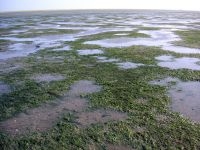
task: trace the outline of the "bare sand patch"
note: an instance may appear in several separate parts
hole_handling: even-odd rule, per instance
[[[170,97],[172,101],[171,102],[170,109],[171,107],[172,111],[178,112],[183,115],[183,116],[188,118],[195,122],[200,122],[200,91],[199,93],[200,86],[200,82],[196,81],[190,81],[184,82],[176,78],[168,77],[167,78],[151,81],[150,84],[158,85],[163,86],[167,86],[168,88],[168,94]],[[163,121],[161,120],[162,117],[159,119],[159,116],[157,119]]]
[[[169,92],[170,96],[172,99],[171,109],[176,112],[179,112],[184,116],[196,122],[200,123],[200,86],[200,82],[188,81],[190,82],[181,82],[181,81],[177,83],[177,85],[170,89]]]
[[[31,77],[31,79],[35,80],[37,82],[45,82],[58,81],[66,79],[65,78],[65,77],[59,74],[37,74]]]
[[[136,102],[136,103],[141,104],[147,104],[148,100],[143,98],[139,98],[141,99],[137,99]]]
[[[0,95],[9,93],[10,92],[11,92],[10,86],[0,81]]]
[[[106,148],[107,146],[107,150],[135,150],[131,148],[131,147],[123,145],[119,145],[107,144]]]
[[[146,128],[144,127],[138,127],[140,126],[134,128],[134,132],[138,133],[142,133],[146,131]]]
[[[36,57],[36,58],[38,62],[44,62],[57,63],[63,63],[65,59],[65,57],[61,56],[47,56],[41,57],[40,56]]]
[[[24,68],[28,66],[28,65],[24,63],[20,62],[19,61],[18,59],[14,58],[13,59],[5,60],[0,60],[0,73],[8,73],[19,70],[24,69],[26,69]]]
[[[127,114],[121,112],[110,110],[106,110],[100,109],[102,110],[86,111],[89,106],[88,100],[80,96],[86,94],[90,94],[101,91],[101,86],[95,84],[95,82],[86,80],[81,80],[76,82],[71,86],[69,91],[62,97],[52,102],[46,103],[36,108],[30,109],[22,113],[21,113],[14,117],[4,121],[0,123],[0,130],[5,132],[12,136],[28,134],[28,133],[40,131],[40,132],[45,131],[53,127],[62,117],[63,113],[67,112],[74,113],[77,117],[76,122],[82,127],[86,127],[92,124],[99,123],[104,123],[110,121],[118,121],[127,119]]]
[[[168,116],[160,114],[156,116],[156,120],[161,123],[163,123],[171,121],[171,120]]]
[[[88,105],[86,100],[77,98],[75,99],[66,99],[62,101],[59,101],[53,105],[51,104],[46,104],[40,107],[28,110],[24,113],[21,113],[15,117],[7,120],[3,122],[0,124],[0,128],[9,134],[14,135],[21,134],[25,134],[31,132],[40,131],[44,131],[49,129],[54,125],[55,125],[57,121],[61,118],[63,112],[66,111],[83,111],[87,106]]]
[[[77,96],[79,96],[83,94],[91,94],[95,92],[98,92],[102,89],[101,88],[99,85],[95,85],[95,83],[91,81],[85,80],[80,80],[82,81],[74,82],[76,83],[72,85],[70,91],[69,89],[68,95],[72,97]]]
[[[87,112],[83,112],[78,114],[78,119],[76,121],[82,126],[88,126],[92,124],[99,123],[104,123],[110,121],[121,121],[127,119],[127,114],[125,113],[120,112],[111,110],[94,110],[96,111]]]
[[[75,82],[71,87],[68,93],[64,97],[59,100],[55,100],[54,102],[47,103],[42,105],[39,107],[28,110],[26,112],[18,114],[17,116],[0,123],[0,128],[1,130],[6,132],[11,135],[26,134],[30,132],[40,131],[44,131],[49,129],[61,118],[63,113],[66,112],[80,112],[85,110],[88,106],[88,101],[85,99],[80,97],[81,94],[91,94],[91,93],[100,91],[100,86],[96,85],[94,85],[94,82],[85,80],[80,80],[82,81]]]

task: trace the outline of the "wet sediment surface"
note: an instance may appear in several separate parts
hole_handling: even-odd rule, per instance
[[[191,48],[178,46],[173,45],[172,42],[178,41],[181,40],[178,36],[173,33],[173,30],[167,29],[162,29],[157,31],[148,31],[144,30],[139,31],[139,33],[143,33],[150,36],[150,38],[132,38],[124,37],[109,39],[105,39],[94,41],[88,41],[84,43],[86,44],[90,44],[97,45],[108,48],[117,47],[117,48],[124,47],[130,47],[135,45],[152,46],[156,46],[160,47],[164,50],[168,51],[172,51],[178,53],[194,54],[198,54],[200,53],[200,49]]]
[[[98,49],[93,49],[89,50],[91,49],[88,49],[84,50],[77,50],[78,54],[81,55],[92,55],[99,54],[103,54],[103,51]]]
[[[85,127],[93,124],[100,123],[104,123],[110,121],[118,121],[127,119],[127,113],[118,112],[113,110],[105,110],[85,111],[89,107],[89,103],[87,99],[81,97],[81,95],[85,95],[90,94],[101,91],[101,86],[96,85],[93,81],[81,80],[76,82],[72,85],[70,89],[62,98],[49,103],[44,104],[39,107],[27,110],[26,112],[18,114],[17,116],[2,122],[0,122],[0,127],[1,131],[5,132],[11,135],[11,136],[22,135],[34,132],[39,132],[45,131],[52,128],[56,123],[61,118],[64,113],[68,112],[75,113],[78,119],[74,122],[81,127]],[[52,80],[52,77],[48,75],[48,78],[42,79],[42,81]],[[0,84],[0,88],[1,88],[7,91],[4,84]],[[55,75],[53,77],[55,80]]]
[[[19,13],[4,15],[0,15],[0,121],[0,135],[2,141],[7,144],[3,149],[14,149],[20,145],[24,149],[43,149],[51,147],[53,149],[87,149],[89,145],[102,149],[165,149],[169,148],[176,149],[199,149],[197,142],[199,138],[199,119],[200,109],[199,96],[200,58],[200,13],[196,12],[168,11],[124,11],[94,11],[87,11],[39,12]],[[169,139],[162,135],[169,135]]]
[[[0,81],[0,95],[9,93],[10,91],[11,93],[11,89],[10,86]]]
[[[171,103],[170,107],[173,111],[178,112],[183,115],[183,116],[188,118],[195,122],[200,122],[200,115],[199,117],[200,111],[200,91],[199,93],[200,86],[200,82],[194,81],[183,82],[176,78],[169,77],[167,78],[161,79],[149,82],[151,83],[149,84],[164,86],[168,86],[168,94],[172,100]]]
[[[158,60],[158,65],[162,67],[166,67],[172,69],[187,69],[196,70],[200,70],[200,64],[198,64],[200,61],[200,59],[196,58],[186,57],[176,58],[172,56],[159,56],[155,58],[157,59],[155,60]]]
[[[159,15],[155,12],[153,16],[145,12],[142,13],[143,17],[139,18],[137,12],[130,12],[118,14],[117,19],[115,13],[109,13],[109,17],[105,16],[101,11],[94,16],[92,13],[80,15],[72,12],[72,14],[65,14],[54,17],[49,16],[47,17],[35,15],[33,14],[31,21],[29,15],[21,16],[20,15],[15,17],[10,16],[6,18],[1,15],[1,24],[0,28],[2,31],[0,38],[0,40],[6,40],[17,43],[13,45],[12,44],[5,48],[5,52],[1,52],[1,56],[0,59],[6,59],[16,57],[22,57],[46,48],[55,48],[61,46],[63,42],[71,41],[75,41],[79,39],[84,39],[85,36],[89,36],[103,33],[114,32],[115,39],[104,39],[97,41],[85,41],[84,44],[96,44],[105,47],[126,47],[135,45],[156,46],[160,46],[164,50],[168,50],[173,51],[179,53],[200,53],[199,49],[194,49],[185,47],[177,46],[170,43],[175,41],[182,40],[172,31],[181,30],[197,29],[199,28],[198,24],[199,20],[198,15],[187,14],[187,18],[176,17],[179,15],[183,15],[185,14],[177,14],[173,15],[165,13]],[[150,36],[150,38],[128,38],[129,32],[133,31],[138,29],[138,33],[142,33]],[[150,28],[161,28],[158,30],[143,30],[139,27]],[[24,44],[24,42],[29,42],[29,44]],[[28,37],[27,35],[31,35],[33,37]],[[65,48],[62,50],[67,50],[69,48]],[[31,23],[27,23],[28,20]],[[122,36],[120,38],[117,36]],[[56,49],[59,50],[63,49]]]
[[[37,74],[31,77],[31,79],[35,80],[37,82],[45,82],[58,81],[63,80],[66,78],[64,76],[57,74]]]
[[[30,132],[43,131],[50,129],[52,126],[56,124],[56,123],[65,111],[79,112],[83,111],[88,107],[88,103],[86,99],[80,97],[81,94],[91,94],[91,93],[100,91],[101,88],[93,83],[93,82],[85,80],[77,82],[75,84],[71,86],[71,88],[67,94],[61,99],[63,100],[57,100],[51,103],[48,103],[41,106],[40,107],[28,110],[24,113],[19,113],[16,117],[12,118],[0,123],[0,127],[3,131],[8,133],[11,135],[15,135],[26,134]],[[46,82],[46,77],[45,80]]]

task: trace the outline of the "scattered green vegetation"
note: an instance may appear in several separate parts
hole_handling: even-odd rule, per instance
[[[14,88],[11,93],[0,96],[0,120],[3,121],[14,116],[18,113],[30,108],[37,107],[45,102],[55,100],[57,96],[61,96],[65,94],[73,82],[84,79],[94,80],[103,87],[101,92],[85,96],[90,100],[91,109],[101,108],[118,110],[127,113],[129,117],[126,121],[110,122],[103,124],[95,124],[85,128],[81,128],[74,122],[75,116],[69,113],[65,113],[62,119],[51,130],[41,133],[35,133],[27,135],[15,137],[10,136],[1,131],[0,136],[0,149],[5,150],[12,149],[88,149],[92,145],[98,149],[106,149],[108,143],[115,145],[128,145],[134,149],[200,149],[200,125],[183,118],[177,113],[171,112],[168,108],[170,100],[166,93],[167,88],[156,85],[150,85],[148,82],[161,77],[166,77],[170,76],[179,78],[183,80],[198,80],[200,75],[200,71],[190,71],[185,69],[179,70],[171,70],[164,68],[158,67],[155,62],[155,57],[160,55],[167,54],[173,55],[179,57],[183,55],[161,50],[160,48],[154,47],[135,46],[127,48],[102,48],[105,52],[104,56],[111,58],[118,58],[124,61],[130,61],[138,63],[150,64],[154,66],[142,66],[138,68],[125,70],[119,69],[114,63],[98,63],[94,57],[88,56],[79,56],[76,52],[77,49],[95,48],[100,48],[99,46],[91,45],[83,45],[82,42],[90,39],[109,38],[115,33],[111,32],[86,37],[82,40],[78,40],[74,42],[68,42],[74,50],[55,52],[48,50],[44,50],[20,60],[26,67],[23,69],[6,73],[1,75],[0,79]],[[34,74],[40,73],[54,73],[61,74],[66,77],[66,80],[47,83],[37,83],[29,78]],[[55,56],[63,56],[63,62],[54,62]],[[47,60],[47,58],[51,58],[51,61]],[[196,57],[200,57],[198,54]]]
[[[136,46],[131,46],[133,47],[121,48],[111,48],[106,50],[108,56],[110,57],[119,58],[124,61],[130,61],[138,63],[151,64],[156,64],[154,57],[164,54],[171,54],[171,52],[165,51],[160,50],[160,48],[154,47]]]
[[[0,40],[0,44],[1,46],[6,43],[7,43],[7,40]]]
[[[140,46],[131,46],[133,47],[121,48],[112,48],[106,49],[106,53],[109,57],[113,58],[119,58],[124,61],[130,61],[138,63],[142,63],[150,65],[154,65],[158,62],[155,59],[155,57],[162,55],[172,55],[178,58],[179,57],[193,57],[200,58],[200,54],[182,54],[176,53],[169,51],[164,51],[162,50],[158,47]]]
[[[194,48],[200,48],[200,30],[190,30],[186,31],[176,31],[176,35],[177,34],[183,39],[180,41],[176,42],[176,45],[178,45]]]
[[[10,31],[17,30],[18,30],[22,28],[24,26],[19,25],[15,25],[15,26],[3,28],[0,28],[0,34],[3,35],[12,34],[12,32]]]
[[[6,47],[9,45],[10,41],[6,40],[0,40],[0,53],[2,51],[6,51]]]
[[[122,31],[124,32],[120,31],[122,32],[116,31],[111,31],[113,32],[108,32],[96,34],[87,36],[84,36],[84,41],[94,40],[107,39],[111,38],[124,37],[124,35],[120,36],[121,35],[114,35],[117,34],[127,33],[128,35],[125,36],[128,37],[134,37],[132,38],[139,37],[148,37],[150,36],[142,33],[138,33],[137,31]]]

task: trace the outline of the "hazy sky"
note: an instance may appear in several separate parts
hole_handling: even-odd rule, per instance
[[[200,0],[0,0],[0,11],[13,11],[30,10],[34,10],[63,9],[154,9],[185,10],[195,10],[200,11]]]

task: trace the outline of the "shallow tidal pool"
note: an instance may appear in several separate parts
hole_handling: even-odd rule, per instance
[[[87,149],[200,149],[200,48],[200,12],[137,10],[77,11],[28,12],[10,13],[0,13],[0,145],[0,149]]]

